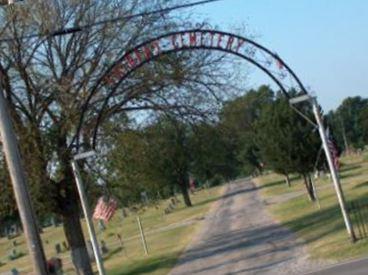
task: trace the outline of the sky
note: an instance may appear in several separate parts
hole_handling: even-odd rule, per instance
[[[305,86],[309,86],[316,94],[320,103],[325,110],[335,109],[348,96],[358,96],[368,97],[368,0],[223,0],[218,2],[204,5],[193,9],[199,20],[206,19],[220,30],[230,31],[237,26],[246,26],[244,36],[253,35],[256,41],[279,54],[301,79]],[[252,73],[249,80],[249,86],[255,86],[272,83],[268,79],[259,73]]]

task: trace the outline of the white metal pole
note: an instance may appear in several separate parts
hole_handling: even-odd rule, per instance
[[[325,130],[317,102],[314,97],[312,100],[313,111],[318,125],[320,135],[325,153],[328,163],[334,186],[338,199],[338,200],[343,217],[345,223],[346,229],[353,242],[356,241],[356,238],[346,206],[346,202],[345,201],[344,196],[338,175],[332,157],[331,153],[329,149]]]
[[[34,212],[29,194],[28,185],[20,155],[17,139],[15,134],[13,128],[9,112],[8,111],[7,106],[2,87],[0,85],[0,132],[4,154],[8,168],[15,197],[26,240],[32,263],[34,272],[36,274],[47,274],[47,269],[45,256]]]
[[[144,248],[145,254],[146,255],[148,255],[148,252],[146,240],[145,238],[143,229],[140,218],[141,217],[137,216],[137,221],[140,232],[142,244]]]
[[[103,264],[103,262],[98,243],[95,231],[91,217],[86,195],[83,184],[80,174],[78,166],[75,160],[71,161],[73,171],[77,186],[79,194],[82,207],[86,221],[89,234],[92,244],[94,254],[99,274],[102,275],[106,275],[105,270]]]

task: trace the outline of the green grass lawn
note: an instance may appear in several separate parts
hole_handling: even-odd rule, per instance
[[[145,256],[139,234],[136,218],[136,214],[132,214],[123,220],[118,212],[103,232],[99,232],[96,223],[95,225],[98,235],[99,240],[105,240],[109,251],[104,257],[105,266],[109,274],[167,274],[172,268],[181,252],[187,246],[196,230],[199,228],[201,218],[206,214],[212,203],[220,198],[223,187],[216,187],[199,191],[192,197],[193,207],[189,208],[184,207],[181,196],[178,197],[180,202],[174,212],[168,215],[163,214],[164,210],[168,205],[168,201],[163,201],[156,207],[148,207],[138,213],[141,219],[144,230],[146,233],[149,255]],[[28,255],[24,238],[20,236],[10,241],[4,238],[0,240],[0,272],[4,272],[16,268],[26,273],[31,271]],[[42,238],[45,250],[48,258],[56,256],[55,244],[65,241],[62,227],[50,227],[45,229]],[[26,255],[10,262],[7,257],[12,249],[12,241],[16,240],[18,244],[16,247],[17,251],[25,253]],[[67,251],[58,256],[62,258],[67,272],[73,275],[69,254]],[[116,233],[122,236],[125,249],[121,249]],[[85,236],[88,236],[85,224],[83,223]]]
[[[281,176],[274,174],[269,174],[256,179],[257,186],[259,187],[264,198],[276,202],[269,205],[272,214],[277,220],[291,229],[307,243],[310,253],[313,258],[318,259],[341,260],[368,256],[368,239],[364,239],[352,244],[346,232],[335,192],[331,181],[326,177],[318,179],[316,183],[321,208],[319,209],[318,204],[310,202],[304,190],[304,186],[300,178],[294,177],[291,188],[287,187],[284,180]],[[368,153],[366,152],[361,156],[353,156],[342,158],[343,167],[341,169],[340,177],[345,197],[348,202],[365,199],[368,203]],[[301,191],[301,196],[291,196],[286,200],[276,200],[287,194],[296,194]]]

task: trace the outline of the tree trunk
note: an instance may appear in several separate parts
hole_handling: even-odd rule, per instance
[[[179,183],[181,191],[183,196],[184,202],[187,207],[191,207],[192,205],[192,204],[188,190],[188,187],[185,180],[181,180],[181,182]]]
[[[61,155],[61,169],[63,173],[63,180],[59,182],[61,195],[59,198],[59,208],[61,208],[61,213],[63,221],[64,232],[70,248],[72,261],[75,269],[75,273],[79,275],[93,275],[93,273],[83,233],[80,218],[80,211],[79,202],[80,202],[74,177],[70,162],[70,154],[65,150]]]
[[[285,175],[285,180],[288,187],[289,187],[290,189],[291,185],[290,179],[288,174]]]
[[[94,275],[92,270],[88,253],[81,226],[79,212],[77,211],[67,216],[63,216],[63,222],[65,235],[71,250],[71,256],[73,264],[75,269],[75,273],[79,275]]]
[[[313,186],[311,182],[310,176],[308,175],[303,174],[304,182],[310,201],[314,202],[316,200],[314,192]]]

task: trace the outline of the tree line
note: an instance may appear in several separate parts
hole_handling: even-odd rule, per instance
[[[290,186],[290,175],[301,175],[308,195],[311,201],[316,200],[311,175],[320,170],[328,170],[317,128],[290,107],[288,100],[280,93],[274,91],[267,86],[262,86],[257,89],[247,91],[244,95],[226,102],[215,117],[202,121],[186,121],[181,118],[160,113],[156,114],[149,124],[142,127],[135,127],[116,134],[109,134],[113,138],[109,141],[114,147],[106,161],[110,172],[106,181],[113,190],[113,194],[119,196],[123,205],[141,201],[141,192],[148,192],[153,200],[171,196],[178,192],[182,193],[186,206],[192,205],[188,191],[190,178],[195,179],[199,185],[214,185],[234,179],[238,177],[261,174],[265,169],[274,171],[284,176],[286,184]],[[334,115],[332,110],[326,117],[325,122],[331,133],[329,137],[340,153],[345,149],[338,141],[344,136],[329,122]],[[313,121],[312,109],[310,103],[304,103],[297,108]],[[351,108],[350,116],[361,116],[368,108],[367,104],[364,108]],[[361,118],[355,126],[361,134],[367,131],[365,120]],[[348,101],[366,101],[358,97],[345,99],[336,112],[344,108]],[[364,136],[360,136],[360,147],[364,146],[368,141]]]

